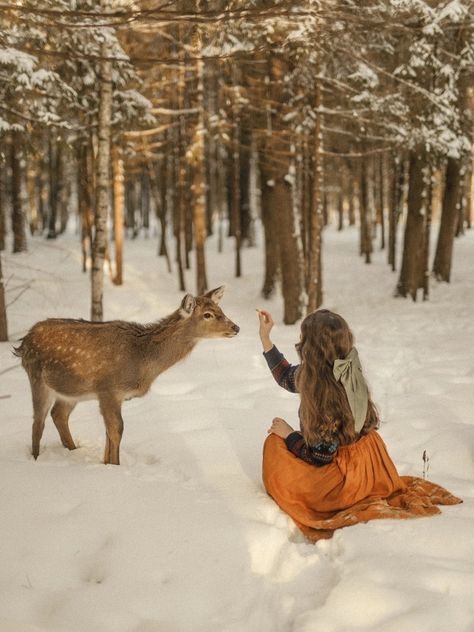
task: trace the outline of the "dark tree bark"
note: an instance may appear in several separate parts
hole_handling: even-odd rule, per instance
[[[274,186],[271,180],[265,177],[265,170],[262,164],[264,158],[261,154],[259,163],[261,178],[261,212],[264,231],[265,265],[263,286],[261,292],[263,297],[267,299],[271,297],[274,293],[279,272],[279,262],[280,258],[279,249],[279,242],[277,228],[277,222],[274,209],[272,203],[274,196],[272,190]]]
[[[142,169],[141,178],[140,182],[141,186],[140,207],[141,211],[141,223],[143,230],[144,228],[145,237],[149,237],[150,219],[150,182],[148,173],[145,167]]]
[[[344,180],[341,174],[340,181],[340,189],[338,193],[338,231],[342,231],[344,227]]]
[[[166,168],[165,170],[166,161],[162,160],[159,166],[154,166],[149,162],[147,162],[147,168],[149,177],[150,189],[155,205],[155,211],[160,223],[160,233],[158,255],[166,258],[168,272],[172,272],[171,262],[168,249],[166,231],[167,231],[166,194]],[[158,182],[157,177],[158,171],[161,175]]]
[[[207,277],[205,251],[206,227],[206,199],[205,162],[205,111],[204,106],[205,100],[203,79],[204,75],[204,63],[201,55],[202,43],[200,31],[195,27],[192,38],[194,53],[196,59],[195,66],[197,81],[197,96],[198,120],[194,131],[191,163],[193,167],[193,183],[192,187],[193,195],[194,240],[196,263],[196,289],[197,295],[203,295],[207,288]]]
[[[395,296],[407,297],[409,294],[415,302],[418,289],[424,289],[424,256],[424,230],[425,222],[423,202],[425,187],[423,172],[426,162],[425,156],[412,151],[409,158],[407,213],[407,218],[405,230],[403,254],[401,270]]]
[[[389,244],[388,251],[388,263],[394,272],[396,269],[396,260],[397,232],[398,222],[403,210],[403,197],[405,177],[405,166],[404,161],[394,156],[392,164],[392,174],[389,204],[389,224],[388,228],[389,232],[388,239]]]
[[[47,239],[56,239],[57,235],[56,227],[57,223],[58,199],[58,174],[59,164],[61,159],[60,154],[60,147],[59,143],[53,140],[50,133],[48,140],[48,173],[49,177],[48,196],[48,226]]]
[[[251,157],[251,134],[250,130],[241,126],[240,129],[240,154],[239,158],[240,166],[240,178],[239,182],[240,196],[240,206],[241,236],[242,240],[249,246],[254,245],[254,230],[252,224],[252,220],[250,202],[250,181],[251,165],[250,161]]]
[[[360,255],[365,256],[365,261],[367,264],[371,263],[371,255],[373,251],[372,240],[372,228],[371,213],[369,193],[369,184],[368,182],[369,176],[367,168],[368,158],[362,158],[360,170],[360,196],[359,200],[360,220]]]
[[[425,224],[424,247],[424,273],[423,300],[425,301],[429,299],[429,291],[430,269],[429,263],[430,251],[430,238],[432,218],[433,200],[433,171],[431,165],[427,169],[427,183],[425,184],[427,191],[425,210]]]
[[[123,239],[124,217],[124,167],[121,148],[114,145],[112,155],[113,185],[114,234],[115,256],[115,274],[112,280],[115,285],[123,285]]]
[[[125,209],[126,207],[125,216],[125,224],[128,236],[134,239],[138,236],[137,212],[138,208],[138,197],[136,183],[136,176],[126,178],[125,189]]]
[[[464,199],[465,200],[464,207],[464,218],[467,230],[472,228],[472,210],[473,198],[472,194],[473,180],[473,176],[472,171],[469,170],[466,174],[465,182]]]
[[[232,195],[230,211],[231,219],[235,241],[235,276],[240,277],[242,273],[241,266],[241,244],[242,240],[241,225],[241,191],[240,187],[241,179],[241,164],[240,159],[241,155],[240,146],[240,114],[238,104],[234,104],[233,111],[233,125],[232,148]]]
[[[357,177],[354,176],[351,168],[351,170],[348,185],[348,217],[350,226],[354,226],[356,223],[356,219],[355,206],[357,195],[356,191],[357,183]]]
[[[21,191],[22,182],[21,167],[21,138],[20,134],[16,132],[12,132],[11,136],[10,155],[11,180],[10,184],[11,188],[12,227],[13,235],[13,253],[27,251],[25,216]]]
[[[8,335],[7,318],[6,307],[5,290],[3,281],[2,262],[1,253],[0,256],[0,342],[8,341]]]
[[[324,175],[324,161],[322,153],[322,118],[320,111],[322,104],[322,89],[319,79],[316,83],[315,100],[314,104],[316,113],[314,135],[312,146],[313,150],[311,208],[311,212],[307,232],[307,268],[305,272],[306,290],[308,299],[307,306],[307,313],[314,311],[321,305],[323,298],[322,259],[322,235],[323,227],[327,222],[326,197],[323,193]]]
[[[6,245],[5,241],[6,235],[6,219],[5,198],[6,200],[5,191],[5,187],[4,172],[3,165],[0,165],[0,252],[5,250]]]
[[[381,231],[380,236],[380,246],[381,250],[385,249],[386,236],[386,232],[385,228],[386,224],[385,219],[385,155],[382,154],[378,167],[378,217]]]
[[[77,203],[81,226],[82,271],[86,273],[87,267],[87,260],[91,255],[92,242],[93,238],[92,232],[93,220],[93,216],[92,201],[89,183],[88,147],[86,143],[79,141],[77,148]]]
[[[461,182],[461,165],[459,161],[452,158],[448,158],[445,176],[445,187],[442,206],[442,211],[437,243],[433,267],[433,272],[437,280],[449,282],[450,280],[455,231],[458,217],[457,207]]]

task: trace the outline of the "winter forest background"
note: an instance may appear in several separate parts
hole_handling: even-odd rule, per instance
[[[206,237],[218,232],[220,249],[225,235],[235,240],[235,276],[248,274],[241,264],[241,249],[255,246],[255,222],[263,223],[265,263],[261,291],[267,299],[281,282],[285,323],[290,324],[322,303],[325,279],[321,264],[324,228],[329,223],[359,226],[359,253],[369,265],[374,249],[386,249],[388,272],[397,270],[396,295],[428,298],[431,277],[449,283],[454,242],[472,223],[473,4],[465,0],[430,2],[402,0],[359,2],[155,2],[70,2],[42,1],[2,3],[0,29],[0,248],[21,252],[28,248],[28,235],[58,240],[74,219],[82,247],[83,271],[92,269],[91,319],[103,319],[102,278],[105,258],[115,284],[123,284],[124,239],[143,239],[158,232],[158,243],[146,241],[166,262],[180,289],[202,293],[207,286]],[[440,224],[433,254],[428,237],[433,221]],[[186,289],[183,270],[194,268],[195,283]],[[1,290],[2,338],[6,338],[4,286]],[[403,239],[402,255],[397,258],[397,238]],[[16,293],[7,286],[8,303]]]
[[[473,455],[474,368],[471,349],[474,338],[473,216],[474,4],[471,0],[262,0],[222,2],[218,0],[0,0],[0,342],[0,596],[0,632],[372,632],[471,632],[474,626]],[[293,362],[301,317],[321,305],[342,313],[352,327],[382,422],[380,431],[401,474],[428,476],[465,501],[432,518],[408,521],[380,520],[338,531],[332,540],[310,545],[266,494],[261,483],[261,447],[272,416],[283,416],[296,426],[298,401],[274,385],[261,355],[255,307],[268,308],[275,317],[274,340]],[[196,294],[227,283],[222,310],[242,328],[235,340],[203,341],[187,360],[161,375],[146,397],[126,402],[120,467],[102,465],[104,430],[96,402],[80,403],[70,426],[78,448],[70,452],[61,445],[51,419],[47,421],[38,461],[31,458],[31,399],[27,376],[10,348],[36,321],[51,317],[152,322],[176,310],[185,292]]]

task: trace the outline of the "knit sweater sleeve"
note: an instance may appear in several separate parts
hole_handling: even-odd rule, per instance
[[[275,345],[269,351],[263,353],[269,368],[276,382],[283,388],[294,393],[298,392],[296,385],[296,373],[300,365],[291,365]]]
[[[319,467],[331,463],[337,450],[337,443],[332,444],[320,443],[314,446],[306,443],[301,433],[302,432],[294,431],[288,435],[285,441],[287,448],[297,457],[311,464]]]

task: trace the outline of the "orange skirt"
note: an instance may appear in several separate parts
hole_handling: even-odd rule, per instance
[[[265,441],[263,459],[263,482],[268,493],[286,513],[290,515],[306,537],[313,541],[332,537],[334,530],[370,520],[391,518],[404,519],[432,515],[441,513],[437,505],[451,505],[463,502],[443,488],[423,479],[406,476],[400,477],[381,437],[375,430],[353,444],[339,447],[333,463],[318,468],[300,459],[287,449],[285,441],[273,433]]]

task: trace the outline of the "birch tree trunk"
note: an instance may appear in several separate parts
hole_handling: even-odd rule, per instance
[[[101,45],[101,73],[98,120],[98,147],[96,167],[96,187],[95,230],[92,252],[91,297],[91,321],[103,321],[103,282],[104,272],[103,268],[107,245],[107,220],[109,197],[110,142],[111,134],[112,96],[112,64],[107,58],[109,54],[109,48],[106,41]]]

